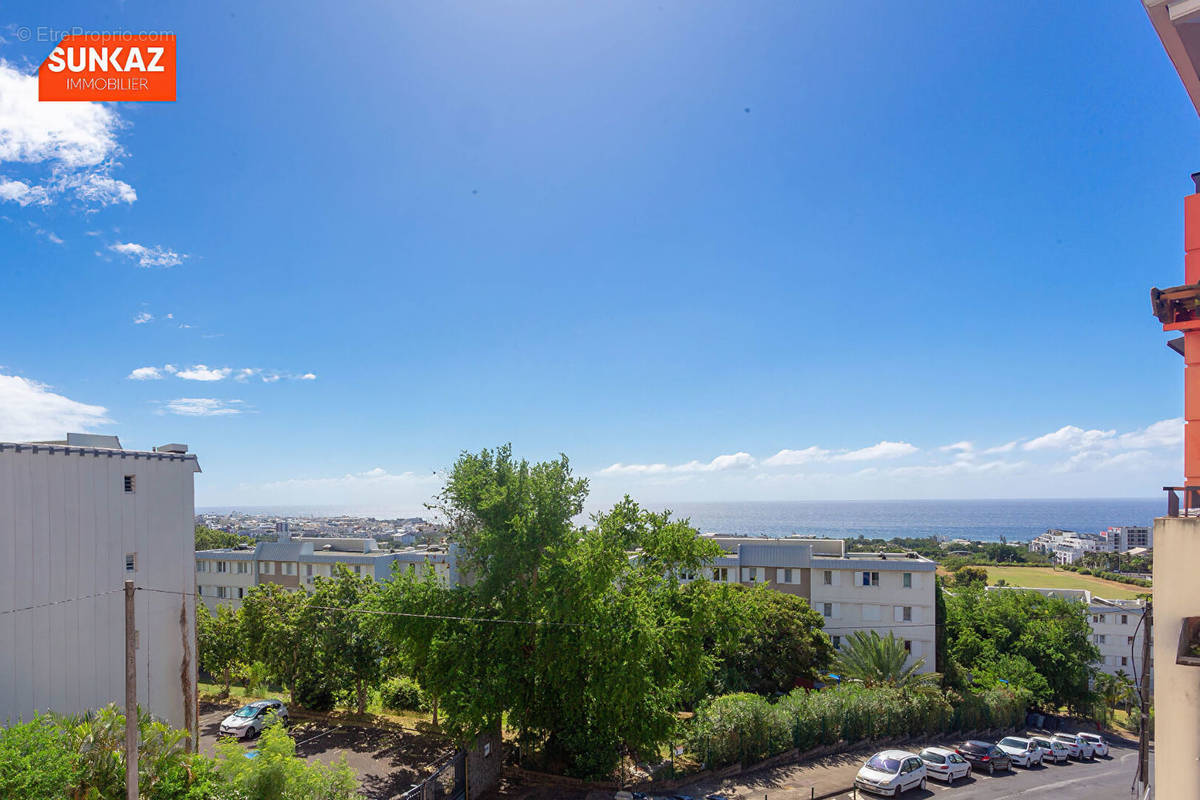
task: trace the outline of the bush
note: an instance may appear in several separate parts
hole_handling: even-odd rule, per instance
[[[814,692],[796,689],[773,705],[758,695],[735,694],[718,697],[699,708],[686,739],[692,752],[711,768],[740,762],[746,765],[786,750],[789,745],[804,750],[845,742],[853,743],[869,739],[921,736],[959,730],[1013,727],[1023,724],[1029,693],[1001,688],[960,694],[932,688],[910,689],[846,685]]]
[[[354,800],[358,798],[356,777],[344,759],[328,765],[315,760],[307,761],[295,757],[295,742],[282,726],[269,726],[263,732],[257,746],[258,756],[252,759],[246,757],[245,751],[238,743],[218,741],[216,770],[226,784],[238,792],[235,796],[247,800],[277,800],[295,798],[319,798],[323,800]]]
[[[292,688],[292,698],[294,703],[301,707],[312,711],[325,712],[330,711],[334,708],[336,700],[336,688],[323,675],[304,675],[298,678]]]
[[[80,768],[78,756],[65,732],[52,716],[35,716],[33,720],[0,730],[0,797],[33,800],[59,800],[72,794],[71,790],[78,784]]]
[[[792,744],[792,724],[784,708],[772,704],[762,696],[742,693],[713,698],[700,708],[689,732],[688,740],[691,750],[708,766],[713,767],[736,763],[752,763],[784,751]]]
[[[385,709],[397,711],[410,711],[423,710],[426,706],[423,692],[418,682],[413,678],[406,676],[399,676],[390,679],[384,683],[380,690],[381,703]]]

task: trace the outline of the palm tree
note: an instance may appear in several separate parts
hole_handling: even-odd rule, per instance
[[[1104,709],[1105,723],[1109,723],[1118,705],[1129,700],[1133,694],[1133,686],[1127,675],[1120,671],[1117,675],[1105,673],[1098,673],[1095,680],[1095,688]]]
[[[846,639],[837,655],[835,666],[843,679],[862,681],[865,686],[887,685],[911,688],[936,685],[941,678],[935,673],[920,673],[925,663],[923,657],[910,660],[910,655],[903,643],[891,633],[885,638],[875,631],[857,631]]]

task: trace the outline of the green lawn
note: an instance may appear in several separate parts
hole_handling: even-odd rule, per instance
[[[1067,571],[1050,568],[1017,567],[987,567],[990,584],[994,585],[999,579],[1003,579],[1008,585],[1035,588],[1087,589],[1096,596],[1108,599],[1133,599],[1139,594],[1151,592],[1149,588],[1129,585]]]

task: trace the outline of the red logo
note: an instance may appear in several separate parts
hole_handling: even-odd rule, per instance
[[[174,101],[176,97],[176,43],[174,35],[89,35],[65,36],[38,69],[40,101]]]

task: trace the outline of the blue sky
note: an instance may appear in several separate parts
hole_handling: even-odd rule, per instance
[[[1200,128],[1183,90],[1137,0],[1075,5],[1010,2],[976,14],[960,3],[406,2],[168,4],[133,1],[7,5],[0,21],[0,239],[0,438],[59,437],[66,428],[119,433],[127,447],[184,441],[200,454],[199,505],[326,503],[416,510],[458,452],[509,441],[530,459],[567,452],[603,503],[627,490],[645,501],[1149,495],[1180,478],[1181,365],[1149,311],[1148,288],[1182,282],[1182,209]],[[30,76],[55,43],[37,40],[39,27],[175,31],[179,62],[178,102],[38,109]]]

